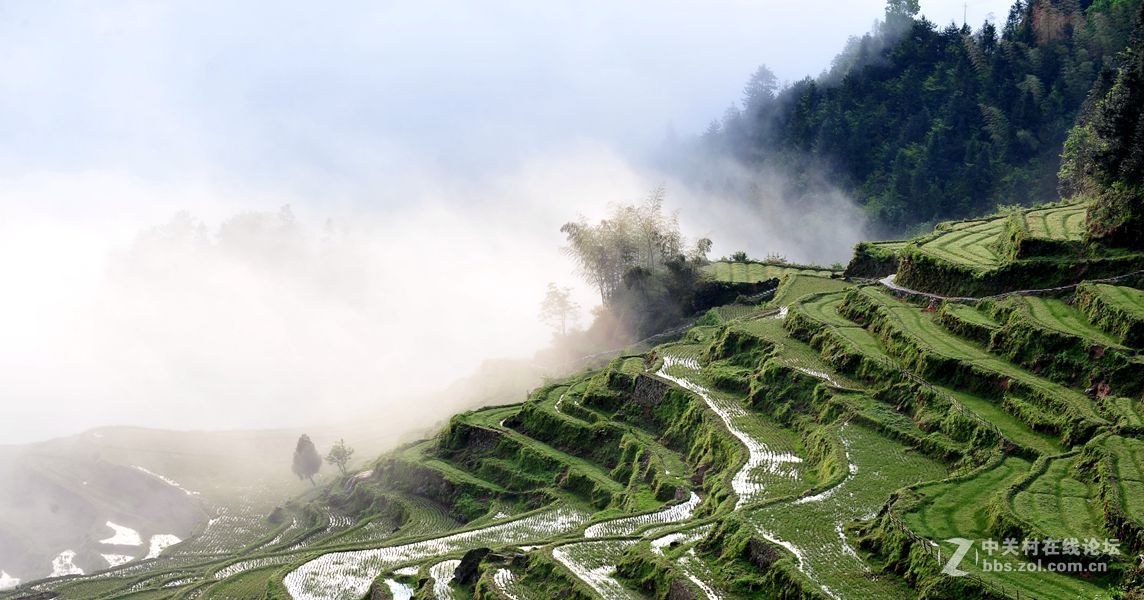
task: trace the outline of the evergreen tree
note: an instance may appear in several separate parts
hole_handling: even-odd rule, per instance
[[[1090,239],[1116,246],[1144,248],[1144,7],[1141,7],[1132,46],[1122,53],[1121,62],[1113,82],[1107,91],[1093,106],[1090,116],[1074,129],[1066,146],[1062,175],[1063,187],[1093,194],[1095,198],[1089,210],[1087,222]]]
[[[292,469],[293,473],[301,479],[309,479],[312,485],[316,485],[313,478],[319,471],[321,467],[322,460],[310,438],[306,434],[302,434],[298,440],[294,451]]]
[[[728,110],[722,122],[713,123],[695,147],[697,152],[728,154],[749,167],[787,172],[798,185],[790,193],[810,199],[820,178],[853,196],[875,220],[894,229],[914,227],[937,220],[973,216],[1002,205],[1039,203],[1055,199],[1061,148],[1090,91],[1129,44],[1134,20],[1143,0],[1108,2],[1017,1],[1000,31],[989,22],[975,32],[965,25],[940,28],[918,15],[917,0],[889,0],[885,20],[867,35],[851,40],[826,74],[778,89],[765,67],[754,73],[746,86],[741,110]],[[1126,73],[1115,97],[1108,100],[1109,128],[1124,131],[1139,113],[1134,111],[1133,78]],[[1108,168],[1131,171],[1139,162],[1113,147]],[[696,161],[695,180],[707,181],[706,161]]]

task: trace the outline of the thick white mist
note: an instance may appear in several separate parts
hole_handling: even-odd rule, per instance
[[[490,358],[527,357],[547,343],[551,334],[536,318],[547,281],[576,286],[587,309],[594,299],[575,279],[562,247],[560,225],[581,212],[598,213],[607,202],[637,199],[652,185],[603,148],[586,148],[574,153],[531,161],[514,172],[483,180],[389,181],[377,202],[333,213],[319,202],[284,194],[244,196],[240,191],[202,187],[170,197],[170,190],[135,179],[106,175],[29,179],[5,187],[21,201],[0,227],[0,268],[7,280],[0,310],[0,386],[7,400],[0,416],[0,443],[27,441],[112,423],[187,428],[265,427],[343,421],[362,413],[433,410],[410,402],[410,397],[443,388]],[[279,211],[289,204],[293,226],[283,228]],[[115,199],[98,207],[85,201],[94,197]]]

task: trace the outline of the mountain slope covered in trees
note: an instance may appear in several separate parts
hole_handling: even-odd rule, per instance
[[[733,107],[701,137],[699,152],[727,155],[755,169],[768,168],[791,174],[791,195],[813,194],[824,181],[842,188],[862,204],[877,223],[892,230],[988,212],[998,205],[1029,204],[1055,199],[1062,144],[1094,85],[1111,76],[1110,67],[1126,44],[1139,11],[1140,0],[1018,0],[1002,24],[986,23],[979,28],[942,26],[917,17],[917,0],[890,0],[885,20],[867,35],[852,40],[825,74],[780,87],[773,74],[763,66],[747,83],[741,108]],[[696,172],[692,177],[709,178],[709,172]]]
[[[1134,556],[1144,550],[1144,410],[1140,352],[1144,349],[1144,278],[1138,270],[1102,273],[1113,281],[1091,281],[1049,293],[948,301],[822,270],[752,263],[715,263],[701,269],[706,277],[747,283],[778,276],[783,283],[771,299],[723,305],[707,312],[693,327],[651,347],[629,349],[591,369],[534,390],[526,401],[456,414],[436,436],[397,448],[262,516],[220,513],[204,528],[154,556],[96,572],[25,583],[2,599],[57,593],[66,598],[218,598],[352,600],[381,598],[530,600],[555,597],[581,600],[802,598],[806,599],[1137,598],[1144,576]],[[1082,219],[1091,199],[976,220],[1001,233],[1019,218],[1037,237],[996,242],[1021,244],[1026,260],[1036,260],[1036,250],[1093,238]],[[942,240],[930,253],[952,263],[994,260],[988,240],[948,226],[898,249]],[[945,571],[959,539],[972,540],[976,552]],[[1004,540],[1030,543],[1026,549],[1002,554]],[[1085,564],[1085,572],[1066,573],[1046,565]]]

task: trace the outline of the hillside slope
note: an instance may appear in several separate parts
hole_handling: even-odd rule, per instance
[[[281,599],[438,598],[939,598],[1106,598],[1140,582],[1133,555],[1144,550],[1144,409],[1139,364],[1144,328],[1144,295],[1125,281],[980,300],[941,301],[826,271],[776,265],[712,265],[709,276],[743,280],[780,276],[781,286],[769,301],[715,308],[677,339],[534,390],[525,402],[456,414],[437,435],[384,454],[370,465],[301,497],[269,516],[208,527],[158,556],[91,575],[27,583],[6,598],[47,590],[66,598],[268,598]],[[1058,260],[1054,244],[1071,244],[1074,206],[1064,205],[1000,216],[1001,225],[1017,220],[1049,241],[1046,256],[1026,247],[1028,260]],[[1073,555],[989,552],[986,540],[1074,541],[1088,572],[1069,574],[1045,570]],[[939,245],[948,261],[985,259],[977,230]],[[957,547],[952,538],[974,539],[977,558],[960,561],[961,577],[941,571]],[[931,252],[917,241],[882,250]],[[942,228],[934,240],[961,229]]]

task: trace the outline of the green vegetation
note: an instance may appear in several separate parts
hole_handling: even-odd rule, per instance
[[[878,509],[892,491],[916,481],[943,477],[945,469],[939,464],[862,426],[846,425],[838,431],[845,445],[851,466],[850,474],[842,483],[817,495],[751,512],[746,517],[752,525],[769,536],[791,541],[801,569],[833,592],[847,598],[913,598],[913,592],[898,579],[868,577],[868,567],[846,546],[850,543],[838,532],[849,523]]]
[[[1098,414],[1093,402],[1082,394],[1018,368],[974,343],[951,334],[929,315],[882,292],[869,288],[849,291],[841,308],[847,314],[870,325],[893,355],[923,377],[996,398],[1033,427],[1048,427],[1057,432],[1069,443],[1084,439],[1107,420]]]
[[[1025,310],[1025,314],[1039,325],[1067,335],[1082,337],[1094,343],[1109,346],[1116,346],[1120,342],[1092,325],[1082,313],[1062,300],[1032,296],[1013,298],[1012,302]]]
[[[796,300],[807,295],[844,289],[852,284],[842,280],[796,274],[791,274],[784,277],[775,296],[771,301],[772,306],[785,306]]]
[[[899,255],[908,242],[904,240],[894,240],[896,241],[862,242],[856,245],[853,258],[846,268],[843,275],[850,277],[880,278],[898,272]]]
[[[1001,218],[982,221],[970,221],[952,224],[945,228],[939,227],[939,233],[931,239],[917,244],[919,251],[929,255],[956,265],[979,271],[987,270],[1000,264],[1001,258],[999,248],[1006,220]]]
[[[1050,459],[1044,471],[1029,482],[1011,500],[1013,510],[1018,517],[1032,525],[1036,530],[1056,539],[1074,538],[1083,540],[1092,538],[1103,539],[1101,523],[1102,513],[1094,491],[1087,485],[1073,476],[1076,456]]]
[[[1077,241],[1084,239],[1086,207],[1084,204],[1073,204],[1060,207],[1056,207],[1034,210],[1018,215],[1023,219],[1030,236],[1035,239]]]
[[[982,508],[1004,496],[1007,489],[1016,484],[1026,475],[1031,467],[1030,462],[1014,457],[1009,457],[996,461],[967,476],[919,486],[904,494],[894,507],[900,512],[901,523],[917,534],[932,540],[944,540],[952,538],[983,539],[995,539],[990,514]],[[1008,572],[1003,576],[990,572],[984,572],[970,561],[963,561],[962,566],[997,590],[1007,590],[1009,595],[1016,595],[1060,599],[1097,597],[1102,593],[1100,587],[1079,579],[1055,573]],[[1016,559],[997,550],[994,555],[1017,568]]]
[[[993,496],[1003,493],[1005,489],[1027,474],[1031,466],[1029,461],[1016,457],[1008,457],[993,466],[982,470],[970,478],[949,480],[922,485],[912,490],[914,496],[908,511],[901,508],[903,521],[917,534],[930,539],[942,540],[953,537],[985,538],[990,536],[989,514],[981,508],[987,506]]]
[[[1011,291],[1066,286],[1087,279],[1117,276],[1144,268],[1144,254],[1084,242],[1084,211],[1088,204],[1084,199],[1038,208],[1017,210],[983,219],[940,224],[933,232],[910,240],[898,253],[896,283],[908,288],[948,296],[987,296]],[[851,264],[850,270],[858,269],[866,259],[867,251],[859,247]]]
[[[1091,196],[1093,200],[1086,219],[1086,236],[1089,240],[1112,247],[1144,249],[1144,156],[1140,151],[1144,136],[1144,31],[1144,8],[1138,8],[1133,36],[1129,45],[1120,55],[1115,75],[1108,74],[1098,80],[1092,91],[1084,112],[1072,130],[1064,146],[1060,175],[1062,191],[1068,194]]]
[[[1144,385],[1144,373],[1135,352],[1121,345],[1117,339],[1092,325],[1083,313],[1062,300],[1029,296],[1008,298],[992,304],[990,312],[1003,326],[993,329],[986,341],[989,349],[1011,361],[1057,382],[1082,389],[1099,387],[1104,395],[1113,393],[1135,397]]]
[[[876,221],[895,229],[982,214],[999,205],[1040,203],[1056,195],[1056,176],[1062,144],[1093,87],[1103,96],[1110,84],[1099,77],[1103,69],[1116,66],[1118,54],[1128,45],[1141,3],[1133,0],[1071,3],[1033,0],[1015,3],[1008,16],[976,28],[931,22],[917,16],[916,3],[889,2],[885,21],[868,34],[851,40],[827,73],[781,87],[775,75],[762,66],[747,83],[741,107],[730,110],[700,138],[696,152],[730,155],[753,169],[789,172],[800,202],[809,203],[829,187],[819,184],[823,164],[830,167],[824,179],[856,199]],[[1134,70],[1126,69],[1113,87],[1112,98],[1089,122],[1093,147],[1106,147],[1110,174],[1123,172],[1131,144],[1101,144],[1116,128],[1130,135],[1139,128],[1140,59],[1133,59]],[[950,245],[947,250],[960,256],[990,258],[991,252],[977,243],[963,252]],[[705,182],[711,175],[698,162],[694,178]]]
[[[703,268],[704,273],[715,280],[731,283],[757,283],[776,278],[781,278],[789,274],[798,274],[828,277],[835,271],[819,267],[778,263],[718,261],[711,263]]]
[[[1133,348],[1144,348],[1144,292],[1131,288],[1102,284],[1082,284],[1077,291],[1077,305],[1094,325],[1110,335],[1117,341]]]

